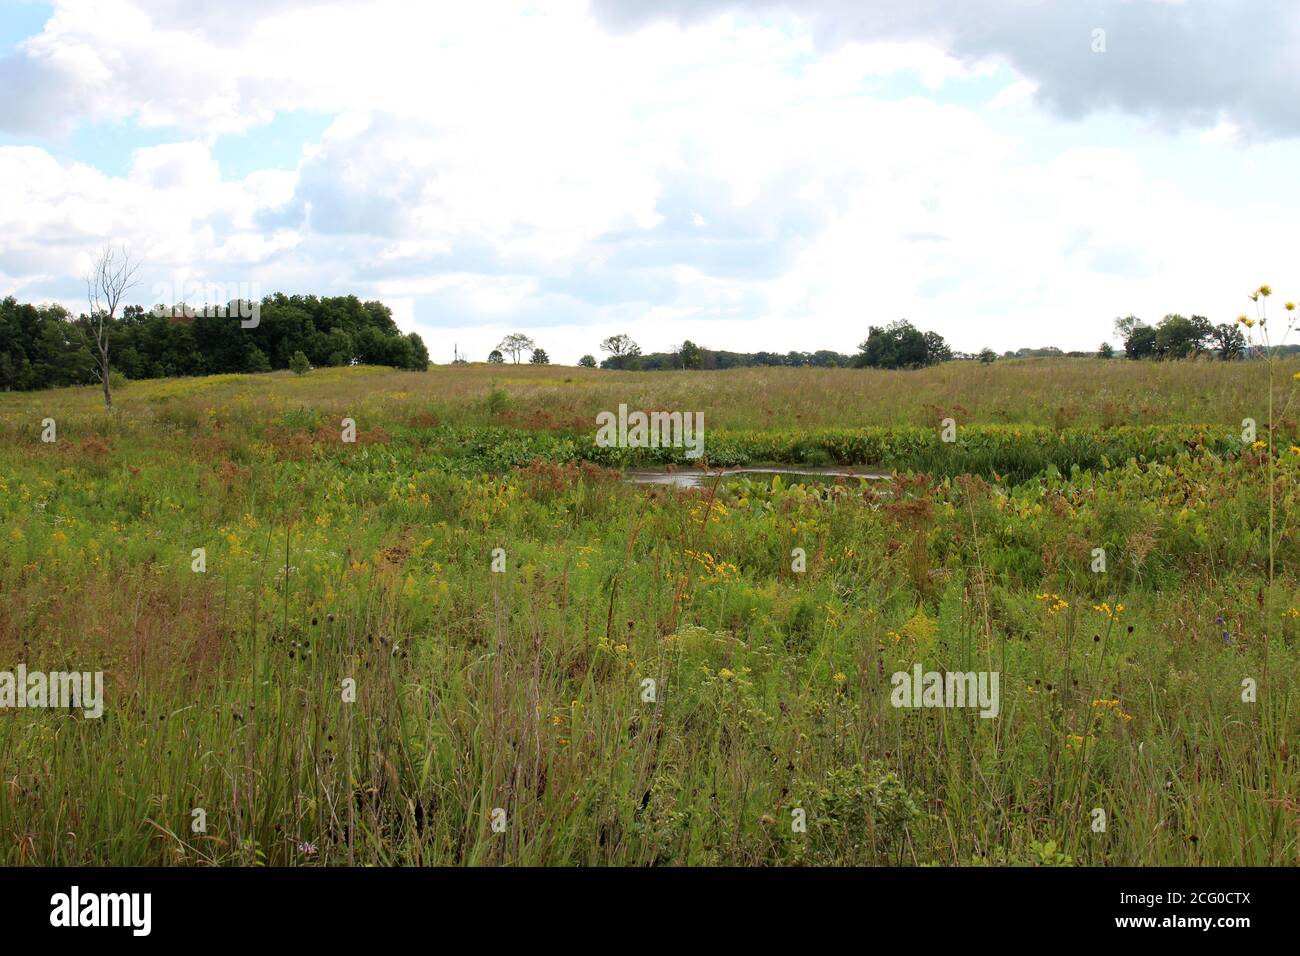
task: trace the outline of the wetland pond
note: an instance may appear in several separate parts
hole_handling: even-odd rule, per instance
[[[688,488],[702,487],[717,478],[745,477],[757,480],[767,480],[775,476],[797,482],[804,481],[828,482],[832,483],[851,479],[888,480],[891,476],[877,470],[856,469],[851,467],[832,467],[765,465],[710,469],[686,468],[672,470],[664,469],[631,469],[625,472],[624,480],[634,484],[661,485]]]

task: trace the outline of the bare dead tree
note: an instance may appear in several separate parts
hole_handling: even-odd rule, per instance
[[[124,247],[116,252],[107,244],[94,263],[87,279],[87,293],[90,313],[86,320],[76,324],[83,342],[97,362],[107,410],[112,410],[109,357],[109,335],[125,293],[138,283],[135,277],[140,263],[132,259]]]

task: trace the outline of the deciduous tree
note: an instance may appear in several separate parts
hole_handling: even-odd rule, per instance
[[[90,313],[76,324],[84,343],[95,359],[103,391],[106,409],[112,410],[112,398],[110,378],[110,338],[123,297],[135,285],[139,262],[131,257],[125,248],[115,251],[109,243],[95,260],[87,279],[87,296]]]

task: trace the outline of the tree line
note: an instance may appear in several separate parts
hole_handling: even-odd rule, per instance
[[[1115,333],[1123,340],[1125,355],[1131,359],[1180,359],[1208,353],[1224,360],[1233,360],[1245,357],[1248,345],[1240,323],[1223,323],[1216,325],[1203,316],[1193,314],[1190,318],[1177,314],[1168,314],[1154,327],[1131,315],[1114,320]],[[1113,353],[1108,343],[1104,343],[1098,353],[1107,358]]]
[[[688,339],[667,352],[643,353],[639,345],[627,334],[611,335],[600,343],[599,350],[609,354],[598,363],[600,368],[627,370],[709,370],[756,366],[920,368],[961,356],[956,355],[938,333],[920,331],[904,320],[882,327],[872,326],[857,355],[848,355],[829,350],[748,353],[704,348]],[[504,363],[508,355],[516,365],[524,358],[531,364],[549,364],[549,356],[532,338],[520,332],[505,337],[488,356],[488,363]],[[598,364],[594,355],[586,354],[579,359],[579,366],[593,368]]]
[[[268,371],[290,368],[297,352],[312,366],[372,364],[417,370],[427,369],[429,354],[419,334],[400,332],[388,307],[377,301],[362,302],[355,296],[318,297],[277,293],[260,299],[256,324],[239,317],[249,313],[249,304],[233,302],[220,309],[179,306],[156,307],[126,306],[119,317],[101,309],[94,316],[73,316],[60,305],[19,304],[12,295],[0,301],[0,390],[28,390],[100,382],[99,345],[94,334],[101,321],[109,368],[128,379]]]
[[[291,369],[300,373],[314,366],[372,364],[424,371],[430,356],[418,333],[402,334],[385,304],[351,296],[320,297],[276,293],[259,300],[256,323],[240,319],[249,313],[249,303],[232,302],[221,308],[125,306],[117,315],[117,297],[110,297],[111,309],[92,297],[91,315],[73,316],[60,305],[19,304],[12,295],[0,301],[0,390],[27,390],[105,382],[106,404],[111,404],[104,369],[130,379]],[[689,340],[667,351],[643,354],[639,345],[625,333],[601,340],[602,361],[587,353],[579,360],[581,367],[634,370],[708,370],[747,367],[822,367],[921,368],[957,358],[993,362],[999,357],[988,348],[975,355],[953,351],[939,333],[922,331],[905,320],[871,327],[854,356],[833,351],[743,352],[705,348]],[[1215,325],[1203,316],[1167,315],[1153,327],[1132,315],[1114,320],[1125,357],[1136,360],[1186,359],[1206,354],[1229,360],[1245,358],[1250,348],[1239,321]],[[488,362],[550,364],[549,354],[527,335],[513,332],[489,354]],[[1064,352],[1052,347],[1005,352],[1003,357],[1113,357],[1117,351],[1106,341],[1096,353]],[[113,278],[102,271],[115,265],[108,251],[100,264],[100,282]]]
[[[900,320],[885,326],[872,326],[855,356],[829,350],[750,353],[708,349],[687,340],[666,352],[644,353],[627,334],[611,336],[600,343],[600,350],[609,354],[598,363],[592,354],[583,355],[578,364],[583,367],[630,370],[708,370],[755,366],[866,367],[892,369],[921,368],[952,360],[976,360],[988,364],[1001,358],[1114,358],[1118,353],[1112,344],[1104,341],[1097,351],[1065,351],[1052,346],[1005,351],[1001,356],[988,347],[976,353],[955,352],[937,332],[919,330],[908,321]],[[1115,333],[1123,342],[1123,355],[1133,360],[1168,360],[1211,356],[1226,360],[1243,359],[1254,351],[1243,332],[1245,316],[1234,323],[1213,324],[1205,316],[1169,314],[1153,327],[1132,315],[1114,320]],[[517,362],[527,354],[531,363],[549,364],[549,356],[530,337],[517,333],[507,337],[489,356],[489,362],[503,362],[507,354]],[[1277,354],[1300,354],[1300,344],[1273,347]]]

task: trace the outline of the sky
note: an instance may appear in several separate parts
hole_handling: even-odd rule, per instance
[[[685,341],[731,351],[855,351],[870,327],[904,318],[964,351],[1048,346],[1090,350],[1111,339],[1114,318],[1134,313],[1152,324],[1170,312],[1231,322],[1262,282],[1285,298],[1300,292],[1300,4],[1292,0],[893,0],[563,0],[469,3],[129,0],[0,0],[0,295],[84,309],[85,273],[108,241],[142,261],[133,299],[146,307],[197,286],[380,299],[428,344],[433,361],[482,360],[507,332],[528,333],[557,362],[571,364],[610,334],[628,333],[649,353]]]

